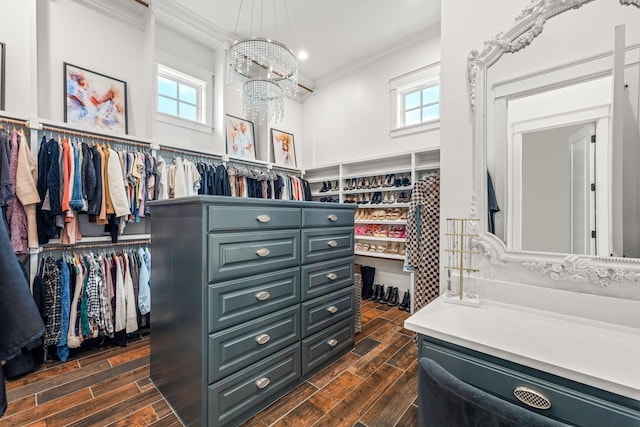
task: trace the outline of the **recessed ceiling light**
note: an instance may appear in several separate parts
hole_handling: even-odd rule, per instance
[[[301,60],[306,60],[308,57],[308,55],[306,51],[303,50],[298,53],[298,58]]]

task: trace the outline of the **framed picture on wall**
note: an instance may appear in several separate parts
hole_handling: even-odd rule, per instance
[[[229,115],[225,115],[226,144],[228,156],[239,158],[254,160],[256,159],[254,129],[253,122]]]
[[[64,62],[64,91],[65,95],[64,108],[64,122],[76,124],[91,128],[106,130],[117,133],[128,133],[127,110],[127,86],[126,82]]]
[[[5,110],[5,70],[6,46],[4,42],[0,42],[0,110]]]
[[[295,151],[294,138],[293,134],[271,128],[271,138],[274,155],[274,164],[281,166],[295,168],[297,165]]]

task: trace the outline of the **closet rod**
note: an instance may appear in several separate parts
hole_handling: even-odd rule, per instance
[[[30,123],[26,120],[20,120],[18,119],[1,116],[0,117],[0,123],[7,123],[17,125],[24,127],[28,127]]]
[[[215,159],[222,160],[222,156],[214,154],[199,152],[198,151],[180,148],[162,145],[160,145],[159,148],[160,151],[164,151],[194,156],[199,157],[206,157]]]
[[[142,0],[133,0],[137,3],[143,6],[148,8],[150,6],[149,3],[146,2]]]
[[[150,144],[135,141],[123,138],[112,137],[97,133],[82,132],[70,128],[59,126],[49,125],[43,124],[42,127],[43,130],[48,130],[54,132],[96,139],[102,141],[117,143],[128,145],[132,145],[146,148],[151,149]]]
[[[102,249],[115,246],[120,246],[147,245],[150,243],[150,239],[141,239],[137,240],[128,240],[114,243],[110,242],[99,242],[79,244],[43,246],[41,250],[43,251],[57,251],[64,250],[69,251],[85,249]]]
[[[226,163],[232,166],[233,166],[233,164],[243,165],[247,165],[255,167],[261,169],[267,169],[267,164],[265,163],[259,163],[253,162],[249,160],[245,160],[237,158],[229,158],[228,162]]]

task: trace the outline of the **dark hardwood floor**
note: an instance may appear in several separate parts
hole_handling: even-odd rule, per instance
[[[410,332],[401,326],[409,314],[394,307],[363,301],[362,308],[362,332],[357,334],[355,348],[340,359],[299,386],[274,404],[246,422],[243,426],[269,426],[386,427],[417,426],[417,351]],[[9,404],[6,414],[0,420],[0,426],[128,426],[181,426],[180,422],[149,378],[149,343],[152,337],[143,337],[125,347],[96,350],[82,353],[65,363],[55,362],[46,364],[38,372],[6,382]]]

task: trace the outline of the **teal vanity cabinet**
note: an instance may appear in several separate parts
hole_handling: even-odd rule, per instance
[[[226,426],[236,425],[249,418],[294,388],[309,375],[318,371],[353,347],[354,302],[353,273],[353,207],[320,203],[207,196],[198,196],[151,203],[152,226],[151,248],[154,258],[152,311],[151,378],[163,395],[186,425]]]

